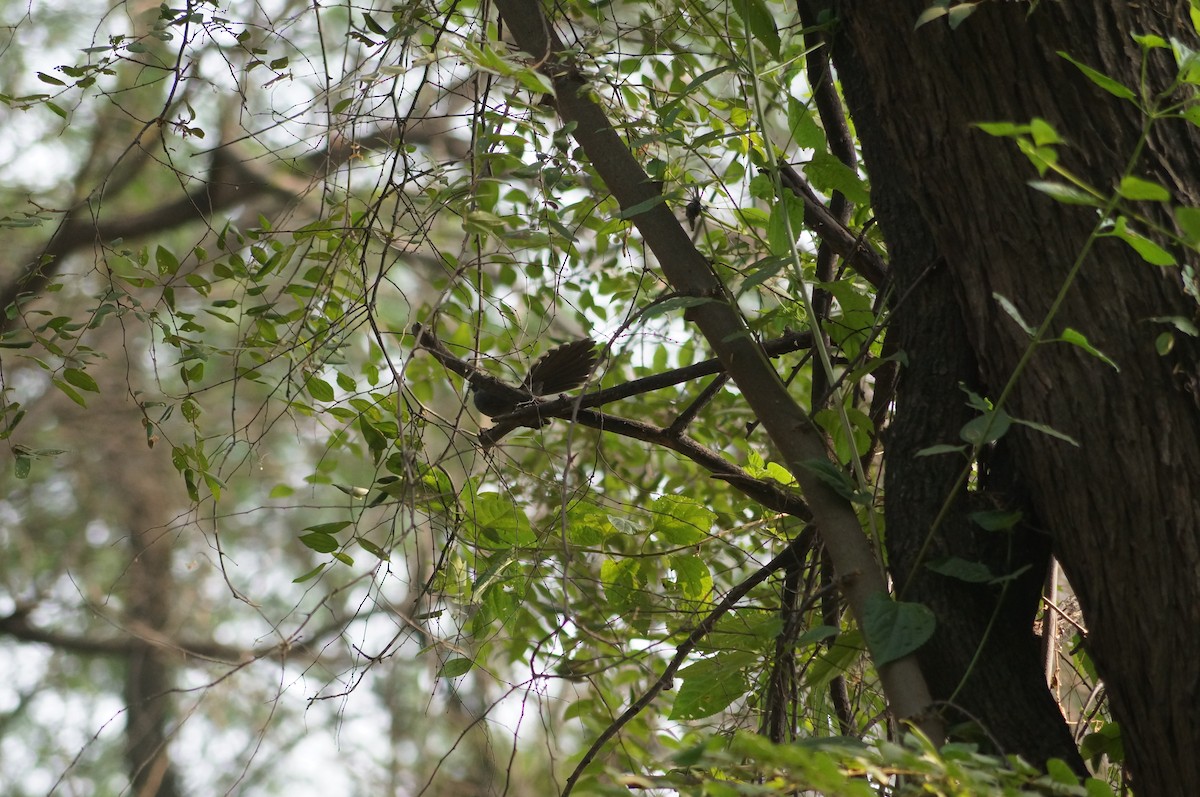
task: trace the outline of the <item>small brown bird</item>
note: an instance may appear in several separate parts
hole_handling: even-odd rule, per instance
[[[535,397],[556,394],[576,388],[585,382],[599,359],[595,341],[588,338],[561,345],[545,353],[534,362],[519,388],[509,388],[503,391],[481,379],[473,380],[471,386],[475,407],[484,414],[493,417],[512,412],[521,403]]]

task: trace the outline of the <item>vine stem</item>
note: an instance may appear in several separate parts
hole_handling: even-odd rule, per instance
[[[1120,203],[1120,194],[1114,191],[1106,200],[1097,221],[1075,259],[1044,318],[1036,329],[1003,388],[994,403],[988,420],[979,436],[980,441],[988,440],[998,414],[1007,401],[1037,348],[1047,342],[1046,337],[1091,251]],[[926,557],[935,535],[947,517],[956,497],[967,481],[985,442],[974,442],[966,462],[941,505],[919,550],[914,564],[898,592],[898,597],[902,598],[919,567]],[[1152,110],[1147,115],[1138,140],[1122,174],[1122,178],[1131,177],[1148,138],[1151,124],[1158,118]],[[1093,195],[1099,194],[1057,164],[1049,164],[1054,171],[1077,185],[1081,185]]]

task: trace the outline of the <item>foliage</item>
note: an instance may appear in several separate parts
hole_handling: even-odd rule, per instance
[[[381,718],[424,709],[433,732],[392,727],[390,768],[412,783],[471,777],[471,762],[441,763],[490,711],[536,791],[572,770],[560,761],[620,727],[606,767],[626,780],[585,775],[577,786],[615,795],[635,786],[701,794],[871,794],[888,782],[894,794],[1108,794],[1107,788],[953,747],[842,740],[889,736],[877,668],[913,652],[933,631],[928,609],[877,593],[864,629],[845,614],[818,545],[798,546],[811,521],[794,487],[799,471],[781,459],[738,391],[709,371],[610,403],[592,425],[579,406],[521,425],[480,418],[465,400],[474,368],[513,384],[551,343],[591,334],[606,355],[585,391],[603,390],[704,362],[711,351],[686,322],[710,297],[684,296],[665,281],[632,220],[663,203],[677,215],[757,341],[812,333],[779,356],[777,369],[828,443],[828,457],[805,466],[848,501],[875,547],[881,544],[879,464],[887,415],[884,286],[867,264],[887,256],[871,215],[869,182],[813,92],[827,20],[795,20],[791,5],[753,0],[703,6],[649,1],[621,5],[558,3],[556,24],[576,68],[660,193],[643,205],[621,207],[554,110],[551,81],[476,2],[321,8],[286,3],[244,19],[211,3],[150,8],[127,29],[111,21],[60,65],[31,67],[0,99],[64,140],[37,152],[69,163],[52,183],[9,190],[5,226],[45,259],[19,277],[29,294],[10,307],[2,338],[0,430],[14,457],[5,510],[19,520],[3,538],[19,554],[5,569],[6,614],[62,601],[43,624],[90,639],[104,624],[64,618],[116,592],[119,614],[132,603],[113,542],[133,532],[99,486],[135,445],[153,481],[174,470],[183,486],[144,520],[181,561],[207,563],[179,577],[175,624],[197,650],[208,636],[238,640],[208,659],[190,658],[176,682],[222,697],[221,708],[192,706],[240,745],[273,720],[220,691],[224,678],[240,677],[294,729],[305,707],[271,683],[294,683],[314,705],[338,697],[342,712]],[[1056,131],[1040,120],[980,126],[1022,148],[1038,173],[1033,189],[1100,210],[1095,236],[1119,238],[1156,267],[1176,264],[1170,247],[1200,243],[1200,209],[1171,205],[1168,188],[1135,176],[1136,152],[1113,191],[1085,184],[1058,166]],[[1062,434],[1004,411],[1004,396],[964,395],[981,415],[928,455],[965,454],[964,480],[977,456],[1015,424]],[[859,256],[816,236],[801,192],[782,190],[786,164],[821,205],[843,206],[838,223]],[[1098,86],[1143,108],[1148,121],[1197,113],[1076,64]],[[1050,334],[1055,314],[1027,323],[1008,299],[996,298],[1035,346],[1065,343],[1107,360],[1077,329]],[[1141,39],[1142,48],[1172,50],[1183,82],[1196,83],[1196,58],[1177,43]],[[104,773],[57,750],[53,775],[100,781]],[[1119,759],[1119,733],[1099,715],[1090,751]],[[1161,318],[1159,351],[1197,330],[1188,318]],[[941,572],[1001,585],[1008,576],[940,561]],[[1168,205],[1186,238],[1140,212],[1143,202]],[[919,22],[947,15],[956,27],[977,5],[938,3]],[[91,699],[115,687],[94,688],[68,673],[58,683]],[[555,749],[553,773],[529,752],[539,741]],[[121,425],[72,433],[109,410]],[[528,702],[543,727],[506,716]],[[431,332],[457,367],[436,356],[420,330]],[[409,684],[379,665],[404,658]],[[643,695],[647,710],[614,724]],[[1000,534],[1016,521],[985,517]],[[70,133],[91,124],[91,143]],[[85,543],[88,522],[104,529]]]
[[[618,794],[631,787],[669,789],[683,795],[730,797],[737,795],[783,795],[818,793],[827,797],[872,797],[882,792],[895,796],[936,795],[943,797],[1031,797],[1035,795],[1076,795],[1080,797],[1103,797],[1114,794],[1110,787],[1097,779],[1087,779],[1083,784],[1061,761],[1053,760],[1045,773],[1014,757],[1009,761],[981,754],[970,745],[950,744],[939,749],[918,734],[908,736],[903,744],[881,741],[868,745],[858,740],[835,737],[803,740],[789,745],[775,744],[759,735],[740,732],[725,740],[711,739],[691,745],[681,745],[658,776],[633,776],[619,780],[620,788],[597,786],[597,793]]]

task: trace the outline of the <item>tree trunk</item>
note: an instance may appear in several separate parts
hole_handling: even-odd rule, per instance
[[[126,619],[133,627],[131,651],[128,655],[124,692],[127,713],[126,730],[126,759],[133,793],[137,797],[180,797],[178,779],[168,751],[174,668],[168,660],[168,655],[158,643],[137,638],[137,629],[167,630],[174,586],[170,568],[172,557],[167,533],[160,527],[134,532],[130,537],[133,557],[128,570],[125,594],[127,603]]]
[[[1130,34],[1151,33],[1197,45],[1185,2],[1109,3],[984,3],[953,32],[941,21],[912,29],[926,0],[867,4],[839,2],[834,58],[861,140],[882,227],[888,238],[923,229],[946,274],[962,328],[939,306],[920,305],[925,320],[897,318],[909,362],[934,359],[965,336],[978,363],[979,386],[995,399],[1030,342],[993,296],[1004,296],[1034,325],[1043,319],[1098,219],[1095,210],[1055,203],[1026,184],[1038,174],[1012,142],[985,135],[972,123],[1045,119],[1061,134],[1060,162],[1103,192],[1112,191],[1134,151],[1145,120],[1137,107],[1101,90],[1055,52],[1061,51],[1137,90],[1143,54]],[[1012,415],[1046,424],[1080,442],[1080,447],[1017,427],[1005,439],[1034,517],[1043,525],[1078,595],[1090,629],[1088,645],[1107,686],[1140,796],[1190,794],[1200,777],[1194,716],[1200,704],[1200,397],[1197,385],[1198,342],[1181,334],[1169,356],[1158,356],[1154,345],[1164,316],[1196,317],[1197,303],[1185,290],[1180,268],[1151,267],[1121,241],[1108,237],[1093,247],[1052,328],[1052,336],[1074,327],[1120,366],[1120,372],[1080,349],[1063,343],[1043,345],[1030,361],[1005,407]],[[1181,120],[1156,122],[1134,173],[1167,186],[1177,204],[1200,205],[1200,135]],[[1168,87],[1175,72],[1170,50],[1155,50],[1144,71],[1151,95]],[[982,720],[1000,725],[1015,695],[995,694]],[[930,389],[941,395],[937,411],[952,414],[960,402],[933,375]],[[928,532],[893,524],[895,495],[889,491],[889,536]],[[1140,211],[1170,226],[1160,207],[1140,207]],[[968,368],[962,359],[947,366],[951,372]],[[954,532],[953,523],[940,529],[944,541]]]
[[[965,464],[961,456],[919,456],[918,452],[932,445],[958,440],[959,429],[976,414],[967,404],[963,387],[981,392],[977,365],[954,294],[951,274],[934,250],[928,229],[913,207],[891,209],[890,218],[906,218],[904,226],[886,225],[895,297],[887,340],[889,353],[902,352],[906,362],[897,386],[895,415],[888,435],[885,480],[888,561],[901,598],[921,602],[934,611],[938,621],[934,636],[918,653],[935,699],[948,703],[942,708],[954,737],[956,727],[983,731],[967,737],[1000,754],[1018,754],[1040,767],[1050,758],[1064,759],[1081,775],[1087,772],[1070,732],[1046,685],[1039,643],[1032,630],[1050,554],[1049,537],[1026,522],[1007,532],[985,531],[968,519],[974,510],[1018,509],[1029,515],[1025,492],[1001,452],[995,452],[984,484],[971,491],[954,485]],[[932,571],[925,566],[949,557],[985,564],[996,577],[1027,570],[1005,587],[971,583]],[[926,541],[945,500],[954,492],[954,502],[927,549]],[[969,727],[983,721],[982,730]]]

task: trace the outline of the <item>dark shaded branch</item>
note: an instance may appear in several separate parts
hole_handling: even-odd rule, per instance
[[[579,423],[590,428],[650,443],[679,453],[766,507],[808,521],[812,519],[811,513],[801,496],[772,480],[756,478],[689,437],[639,421],[631,420],[585,408],[633,395],[668,386],[721,371],[718,361],[711,360],[624,384],[614,388],[577,397],[567,397],[551,400],[530,399],[525,407],[502,418],[499,424],[481,432],[480,441],[486,448],[495,445],[505,434],[521,426],[541,427],[550,417]],[[479,370],[451,354],[431,332],[419,327],[414,329],[418,343],[448,369],[470,380],[478,377]],[[777,339],[768,344],[774,350],[789,351],[807,338],[806,333]],[[495,380],[509,390],[516,390],[499,380]],[[629,392],[631,385],[639,385],[640,389]]]
[[[724,366],[715,358],[650,376],[628,381],[614,387],[583,394],[579,397],[567,397],[549,400],[536,400],[528,393],[484,372],[450,353],[433,333],[417,323],[412,330],[418,346],[428,351],[448,369],[466,379],[472,384],[480,383],[526,406],[500,417],[498,426],[510,430],[541,417],[561,417],[562,410],[576,407],[585,408],[595,407],[724,372]],[[763,343],[763,350],[772,358],[810,347],[812,334],[806,331],[792,333]]]
[[[779,172],[784,186],[793,192],[804,204],[804,223],[838,255],[844,259],[849,267],[854,269],[876,288],[881,289],[885,286],[889,269],[882,257],[858,235],[847,228],[821,200],[798,172],[792,166],[783,164]]]
[[[814,26],[815,20],[801,16],[805,28],[812,28],[812,32],[806,34],[806,72],[811,88],[813,102],[816,106],[829,149],[850,171],[857,171],[857,157],[853,139],[842,103],[835,87],[827,48],[821,47],[822,31]],[[829,241],[821,237],[816,256],[815,271],[817,282],[830,283],[835,281],[837,253]],[[828,208],[834,220],[843,228],[847,228],[853,205],[841,191],[833,191]],[[814,369],[812,376],[811,405],[814,409],[823,406],[829,385],[827,376],[823,369]],[[828,290],[819,286],[814,289],[812,302],[816,317],[823,324],[828,319],[832,304],[832,296]]]
[[[720,371],[721,367],[717,360],[707,360],[692,365],[587,394],[548,401],[530,399],[527,406],[502,417],[500,423],[479,433],[480,444],[489,449],[518,426],[542,427],[550,417],[566,420],[598,430],[656,445],[682,455],[767,508],[808,521],[813,518],[802,497],[773,480],[756,478],[691,438],[660,427],[583,408],[626,397],[661,388]],[[419,344],[447,368],[468,379],[478,378],[480,372],[475,367],[451,354],[432,332],[419,327],[414,330]],[[789,335],[770,342],[769,347],[778,350],[790,350],[806,339],[806,335]],[[508,390],[517,390],[497,379]],[[639,385],[640,389],[630,391],[630,385]]]

